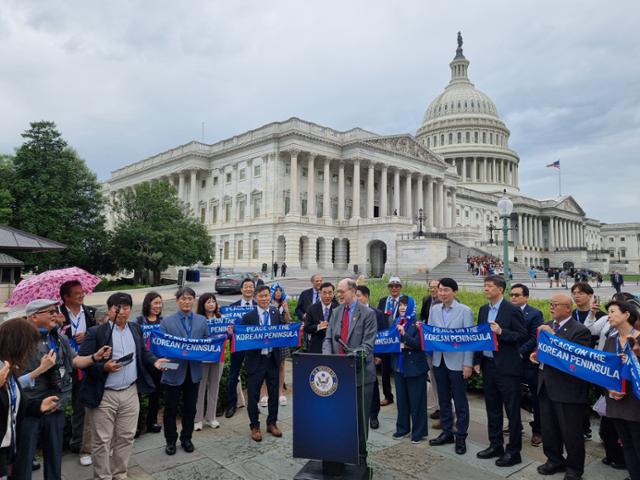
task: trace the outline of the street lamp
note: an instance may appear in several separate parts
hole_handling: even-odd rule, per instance
[[[426,235],[424,234],[423,229],[423,222],[424,222],[426,218],[424,214],[423,208],[420,208],[418,212],[418,217],[417,215],[416,219],[419,223],[419,230],[417,234],[418,237],[422,237]]]
[[[271,255],[271,279],[273,280],[275,276],[274,265],[275,264],[274,257],[274,251],[272,248]]]
[[[509,260],[508,243],[508,231],[510,230],[508,226],[508,220],[510,217],[513,210],[513,202],[506,196],[506,188],[502,197],[497,204],[498,212],[503,221],[502,229],[503,233],[503,268],[505,281],[507,285],[507,291],[510,290]]]
[[[221,247],[219,250],[219,259],[218,276],[222,275],[221,274],[222,256],[223,249]]]

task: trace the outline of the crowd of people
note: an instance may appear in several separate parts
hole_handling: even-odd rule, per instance
[[[484,277],[492,275],[503,274],[503,263],[499,258],[488,255],[480,255],[478,256],[467,256],[466,261],[467,265],[467,269],[475,275]]]
[[[542,329],[572,342],[610,352],[622,352],[628,341],[635,355],[640,355],[640,304],[631,294],[617,293],[603,311],[588,282],[576,282],[571,288],[571,294],[557,293],[550,300],[551,319],[545,323],[542,312],[529,305],[529,287],[515,283],[507,293],[503,277],[489,274],[483,281],[486,300],[475,320],[473,310],[457,301],[458,283],[450,277],[432,281],[419,310],[414,298],[403,293],[399,277],[389,278],[388,293],[373,307],[369,287],[347,277],[335,285],[314,274],[310,287],[299,295],[294,315],[301,321],[308,353],[345,354],[353,348],[364,352],[365,372],[357,382],[359,447],[361,465],[368,463],[366,443],[369,428],[378,429],[380,409],[396,402],[397,416],[393,438],[419,443],[427,439],[430,416],[440,433],[428,441],[433,446],[452,444],[456,454],[465,455],[470,416],[467,382],[475,372],[483,377],[489,446],[476,454],[481,460],[493,459],[500,468],[522,463],[521,386],[526,384],[533,411],[531,445],[543,448],[547,461],[537,469],[542,476],[564,471],[566,480],[580,479],[585,468],[585,440],[592,438],[590,394],[595,386],[550,366],[537,363],[537,336]],[[135,436],[141,432],[164,433],[166,455],[176,454],[178,439],[183,452],[194,452],[193,430],[221,427],[216,416],[223,367],[220,363],[155,357],[143,333],[144,325],[156,325],[161,332],[183,338],[202,339],[211,337],[207,321],[222,316],[215,293],[197,294],[186,286],[176,292],[177,313],[163,317],[163,299],[156,291],[146,294],[140,317],[131,319],[132,297],[124,292],[110,295],[105,316],[84,305],[81,285],[73,280],[61,286],[62,303],[44,298],[28,303],[24,312],[0,324],[0,438],[0,478],[31,479],[36,446],[42,444],[45,479],[60,479],[66,404],[72,403],[71,450],[78,453],[81,465],[93,465],[95,479],[125,479]],[[290,348],[263,348],[232,353],[227,381],[227,419],[246,405],[251,440],[262,441],[259,406],[267,408],[266,432],[277,438],[283,435],[278,426],[278,408],[286,405],[285,364]],[[640,480],[640,401],[629,391],[603,391],[595,409],[601,414],[599,432],[605,447],[603,462],[613,468],[627,468],[632,480]],[[282,284],[257,285],[250,279],[243,280],[241,299],[232,305],[250,308],[235,325],[275,325],[294,321]],[[439,328],[459,328],[488,323],[497,340],[497,349],[477,352],[422,352],[420,322]],[[373,354],[377,331],[398,329],[401,353]],[[243,364],[246,372],[247,397],[243,396],[239,378]],[[431,414],[427,410],[428,384],[436,401]],[[148,396],[147,410],[141,413],[141,396]],[[164,403],[161,425],[158,420],[158,409]],[[484,264],[486,259],[476,258],[470,264]],[[177,429],[177,414],[181,411],[181,430]],[[502,429],[505,414],[509,427]]]

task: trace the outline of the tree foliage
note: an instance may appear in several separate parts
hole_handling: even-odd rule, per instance
[[[104,271],[106,237],[101,188],[95,175],[67,144],[52,121],[31,122],[30,129],[23,133],[24,143],[16,152],[13,162],[10,187],[12,210],[11,226],[66,244],[67,248],[60,252],[21,255],[27,265],[37,271],[73,265],[93,271]]]
[[[212,244],[204,225],[188,214],[186,207],[178,200],[175,188],[164,181],[138,184],[134,190],[119,193],[112,205],[116,221],[112,239],[112,254],[119,268],[134,271],[136,280],[153,283],[159,283],[160,272],[173,265],[191,265],[198,262],[210,263],[212,256]],[[152,272],[152,278],[145,278],[148,272]]]
[[[0,155],[0,224],[9,224],[13,213],[11,209],[12,203],[12,197],[9,186],[13,173],[13,163],[12,158],[6,155]]]

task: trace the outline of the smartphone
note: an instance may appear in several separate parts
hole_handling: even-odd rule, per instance
[[[163,368],[167,370],[177,370],[179,367],[179,363],[175,362],[167,362],[162,365]]]
[[[133,356],[134,356],[133,352],[126,355],[115,360],[115,362],[120,364],[123,366],[127,365],[133,361]]]

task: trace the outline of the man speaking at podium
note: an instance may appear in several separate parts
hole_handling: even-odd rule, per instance
[[[322,348],[322,354],[336,354],[345,355],[351,352],[364,356],[364,370],[358,359],[357,378],[357,393],[358,417],[359,457],[361,465],[366,465],[367,459],[366,439],[368,432],[368,420],[376,375],[373,357],[373,351],[377,329],[376,317],[374,311],[358,302],[356,295],[357,282],[347,277],[338,283],[336,292],[340,305],[333,309]]]

